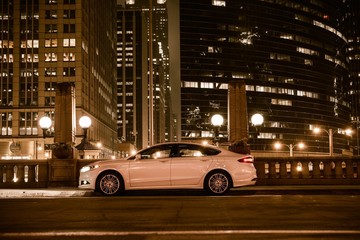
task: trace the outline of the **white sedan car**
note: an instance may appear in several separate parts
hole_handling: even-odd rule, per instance
[[[211,194],[216,195],[224,194],[230,190],[230,188],[250,185],[254,185],[257,177],[255,168],[253,164],[254,160],[253,156],[240,154],[212,146],[189,143],[174,142],[176,143],[166,143],[155,145],[139,151],[137,154],[124,159],[99,161],[85,166],[80,170],[79,184],[79,188],[98,191],[107,196],[117,195],[126,190],[153,189],[204,189]]]

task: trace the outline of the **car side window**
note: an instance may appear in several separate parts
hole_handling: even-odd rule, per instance
[[[146,150],[140,153],[141,157],[141,159],[155,159],[168,158],[170,157],[171,149],[172,149],[171,146],[158,146]]]
[[[204,156],[203,152],[201,147],[193,145],[180,145],[178,150],[179,152],[178,156],[181,157],[197,157]]]

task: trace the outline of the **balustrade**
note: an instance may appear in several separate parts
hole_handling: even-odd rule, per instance
[[[359,174],[360,158],[358,157],[300,157],[256,157],[254,163],[257,170],[258,180],[256,185],[307,185],[311,184],[315,185],[326,184],[342,185],[347,184],[360,184]],[[24,188],[49,187],[49,169],[51,169],[50,160],[0,160],[0,188]],[[75,164],[71,164],[67,171],[74,171],[77,173],[71,178],[72,186],[77,186],[79,169],[83,166],[95,160],[87,159],[77,160],[73,159]],[[52,174],[58,174],[53,172]]]
[[[255,159],[255,164],[258,176],[258,185],[273,185],[296,184],[360,184],[360,179],[358,179],[360,159],[358,158],[350,158],[330,157],[332,158],[320,157],[312,158],[308,157],[304,158],[300,157],[294,158],[271,158],[259,157]]]

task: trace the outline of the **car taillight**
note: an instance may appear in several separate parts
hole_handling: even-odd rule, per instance
[[[250,156],[244,156],[246,157],[242,157],[241,159],[238,159],[238,162],[245,163],[254,163],[254,158]]]

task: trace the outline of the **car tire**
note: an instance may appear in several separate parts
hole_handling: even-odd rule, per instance
[[[205,179],[204,186],[205,190],[210,194],[215,195],[221,195],[225,194],[229,191],[232,186],[232,181],[230,176],[227,172],[220,170],[210,172]]]
[[[118,195],[123,191],[124,187],[123,179],[119,173],[112,171],[108,171],[103,173],[97,178],[96,187],[97,191],[99,191],[102,195],[109,196],[113,196]]]

